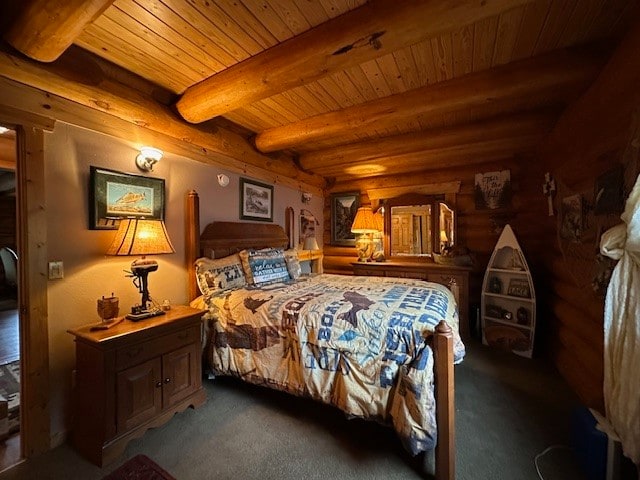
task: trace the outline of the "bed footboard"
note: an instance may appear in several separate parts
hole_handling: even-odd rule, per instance
[[[435,480],[455,480],[455,438],[454,375],[453,340],[453,334],[451,328],[444,320],[437,325],[434,335],[433,347],[435,362],[436,415],[438,430],[438,437],[435,455]],[[429,454],[425,454],[425,462]]]

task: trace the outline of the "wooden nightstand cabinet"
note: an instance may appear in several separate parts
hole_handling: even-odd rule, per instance
[[[202,405],[206,398],[201,381],[201,317],[204,312],[187,306],[175,306],[164,315],[135,322],[127,320],[107,330],[91,331],[91,325],[68,331],[75,336],[76,350],[76,385],[74,391],[74,416],[72,441],[76,449],[88,459],[99,466],[106,465],[120,456],[131,439],[142,436],[147,429],[162,425],[175,414],[188,408]]]
[[[470,267],[451,266],[425,262],[409,262],[388,261],[384,262],[355,262],[351,264],[355,275],[396,277],[420,279],[447,286],[455,295],[459,310],[459,328],[460,334],[463,339],[469,338],[469,277]]]

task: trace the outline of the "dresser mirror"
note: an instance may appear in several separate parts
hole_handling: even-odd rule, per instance
[[[385,253],[386,257],[407,258],[430,258],[434,252],[441,253],[448,247],[453,245],[456,239],[455,223],[455,210],[444,201],[444,195],[427,195],[407,194],[402,196],[384,201],[385,229]]]

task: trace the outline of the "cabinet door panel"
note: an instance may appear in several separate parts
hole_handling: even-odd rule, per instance
[[[162,410],[161,360],[157,358],[117,373],[116,387],[117,397],[117,427],[118,433],[122,433],[139,425],[152,418]]]
[[[163,356],[163,404],[165,408],[169,407],[187,397],[198,389],[201,384],[201,379],[198,374],[201,358],[199,350],[199,344],[191,344],[167,354]]]

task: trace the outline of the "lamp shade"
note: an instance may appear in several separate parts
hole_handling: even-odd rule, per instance
[[[365,233],[372,233],[377,232],[377,223],[375,219],[371,207],[360,207],[357,211],[354,221],[351,228],[351,232],[360,234]]]
[[[384,232],[384,214],[383,216],[382,210],[378,210],[374,215],[374,216],[376,223],[376,228],[378,232]]]
[[[319,246],[315,237],[316,236],[309,236],[305,238],[303,246],[303,250],[319,250]]]
[[[163,221],[132,218],[130,218],[120,220],[119,228],[113,241],[106,253],[108,255],[123,255],[127,256],[155,254],[166,254],[175,252],[168,235]]]
[[[440,233],[440,241],[445,243],[448,242],[448,238],[445,230],[441,230]]]

